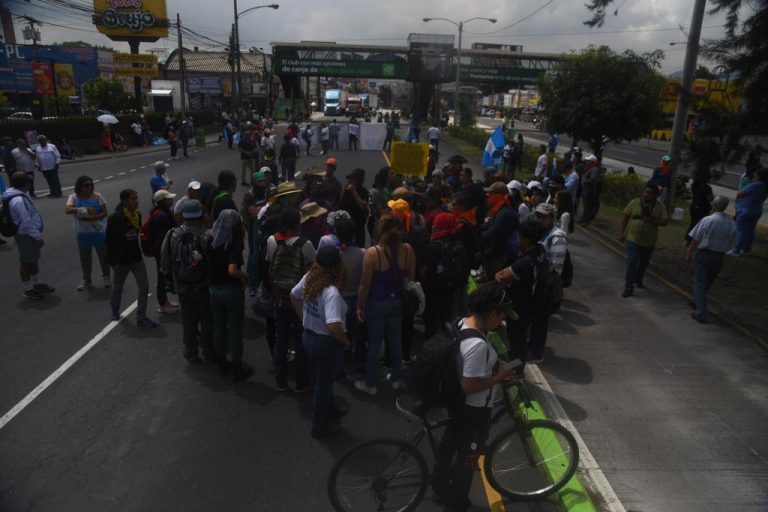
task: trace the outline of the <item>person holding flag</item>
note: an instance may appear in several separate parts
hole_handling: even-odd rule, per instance
[[[501,164],[501,160],[503,151],[506,141],[503,130],[501,126],[497,126],[493,133],[490,136],[488,140],[483,154],[483,158],[482,162],[484,167],[494,166],[497,170]]]

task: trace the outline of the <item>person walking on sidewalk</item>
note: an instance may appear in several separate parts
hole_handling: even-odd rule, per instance
[[[139,211],[139,198],[137,192],[131,189],[125,189],[120,192],[120,203],[108,218],[106,232],[106,244],[107,248],[106,261],[111,266],[114,280],[111,297],[111,312],[113,321],[119,321],[123,287],[129,273],[133,274],[138,288],[137,324],[141,327],[157,328],[157,323],[146,316],[149,282],[139,243],[139,236],[142,223]]]
[[[693,319],[701,323],[707,323],[707,294],[720,272],[726,252],[734,242],[737,228],[736,222],[724,213],[730,200],[722,196],[716,196],[712,201],[711,206],[714,213],[703,218],[689,233],[691,240],[686,257],[686,267],[690,267],[695,252],[695,271],[693,283],[693,305],[695,310],[691,315]]]
[[[27,173],[23,171],[17,171],[11,178],[11,187],[3,193],[3,204],[9,211],[11,221],[17,228],[15,239],[19,253],[20,275],[24,289],[23,298],[34,301],[43,299],[45,295],[56,291],[52,287],[39,281],[39,264],[41,249],[45,243],[42,236],[43,230],[43,221],[40,213],[28,193],[32,181]]]
[[[206,249],[208,242],[204,225],[204,213],[201,203],[196,199],[187,199],[182,208],[183,224],[169,232],[162,245],[161,272],[172,277],[182,310],[182,318],[184,357],[190,363],[204,362],[208,364],[215,362],[215,352],[213,346],[213,318],[211,310],[209,289],[210,255]],[[199,355],[202,348],[202,361]]]
[[[37,165],[49,185],[50,197],[57,198],[62,197],[62,192],[61,185],[58,173],[58,169],[61,161],[61,157],[58,150],[55,145],[49,143],[45,135],[40,135],[38,138],[39,145],[35,153]]]
[[[106,261],[106,219],[108,215],[107,204],[102,195],[94,190],[94,184],[93,179],[87,176],[79,176],[76,181],[74,188],[74,193],[69,196],[65,208],[65,213],[74,216],[74,225],[83,276],[83,280],[77,287],[77,291],[82,291],[92,288],[92,254],[94,250],[97,254],[102,272],[103,282],[105,289],[111,287],[109,266]]]
[[[622,297],[628,297],[633,294],[635,286],[639,288],[645,288],[643,280],[647,268],[652,256],[658,237],[658,228],[664,226],[668,223],[667,211],[663,203],[657,201],[659,190],[654,182],[648,181],[641,191],[641,196],[629,202],[625,209],[618,236],[621,243],[626,241],[628,256],[628,261],[625,276],[625,285]]]

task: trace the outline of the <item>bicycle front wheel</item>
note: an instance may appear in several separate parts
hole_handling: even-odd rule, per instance
[[[569,431],[559,424],[548,420],[531,420],[504,431],[495,438],[490,445],[484,464],[485,475],[491,486],[504,496],[519,500],[529,500],[549,495],[561,489],[570,479],[576,471],[578,462],[578,447],[575,439]]]
[[[365,442],[354,447],[340,458],[331,469],[327,486],[330,499],[335,510],[339,512],[408,512],[414,510],[422,500],[427,490],[429,474],[425,458],[413,445],[405,441],[396,439],[378,439]]]

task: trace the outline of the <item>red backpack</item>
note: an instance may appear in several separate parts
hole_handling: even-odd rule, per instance
[[[154,242],[151,230],[151,223],[154,216],[160,209],[155,207],[146,217],[140,228],[139,239],[141,252],[148,257],[154,257]]]

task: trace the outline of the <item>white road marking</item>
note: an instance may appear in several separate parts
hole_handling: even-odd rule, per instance
[[[121,176],[126,174],[126,172],[120,172],[117,174],[117,176]]]
[[[115,176],[111,175],[110,176],[106,176],[104,179],[106,180],[111,179]]]
[[[84,346],[80,349],[12,408],[0,418],[0,429],[4,428],[9,422],[29,405],[42,393],[64,374],[71,367],[102,340],[119,324],[121,320],[131,314],[137,307],[139,301],[134,301],[131,305],[124,310],[120,320],[112,321],[108,324]]]
[[[294,174],[295,177],[299,177],[302,173],[302,171],[299,171]]]
[[[139,168],[143,169],[149,167],[145,165],[146,166],[142,166]]]
[[[539,368],[535,365],[526,365],[527,380],[545,391],[539,396],[550,420],[556,421],[572,433],[577,442],[579,450],[579,463],[585,486],[596,493],[604,500],[607,512],[626,512],[626,510],[583,440],[557,398],[554,392]]]
[[[132,169],[127,172],[131,173],[136,172],[137,169]]]

